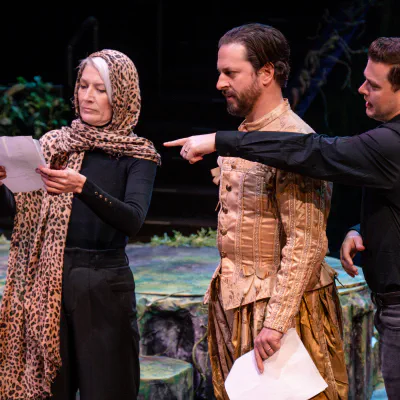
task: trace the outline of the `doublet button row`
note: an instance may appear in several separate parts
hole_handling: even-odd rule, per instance
[[[220,230],[220,234],[223,236],[227,235],[228,231],[226,228],[221,228]],[[232,191],[232,187],[230,184],[226,184],[226,186],[225,187],[227,192],[231,192]],[[225,214],[229,213],[228,212],[228,208],[223,205],[222,206],[222,212]],[[223,258],[227,257],[227,253],[225,251],[221,251],[220,254],[221,258]],[[231,165],[232,170],[233,168],[234,170],[236,166],[233,162]]]

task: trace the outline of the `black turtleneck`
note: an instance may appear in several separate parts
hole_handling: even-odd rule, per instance
[[[80,173],[87,178],[81,194],[74,195],[66,246],[88,249],[113,249],[125,247],[128,238],[136,234],[144,222],[150,203],[157,165],[151,161],[129,157],[114,158],[101,151],[86,152]],[[14,196],[4,184],[0,188],[0,217],[13,216],[15,212],[15,205]]]

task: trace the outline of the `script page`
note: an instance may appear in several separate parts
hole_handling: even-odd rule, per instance
[[[260,374],[257,367],[254,355],[254,351],[247,353],[236,360],[226,380],[225,385],[230,400],[253,400],[260,399],[283,400],[306,400],[311,398],[324,390],[327,386],[300,339],[293,327],[281,338],[281,349],[264,362],[264,373]]]
[[[46,164],[38,142],[31,137],[27,136],[6,137],[4,136],[0,138],[0,164],[6,168],[7,178],[2,181],[13,193],[34,191],[45,187],[44,186],[40,175],[34,171],[38,166]]]

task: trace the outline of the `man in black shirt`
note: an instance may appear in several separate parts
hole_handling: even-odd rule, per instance
[[[400,38],[379,38],[371,44],[368,54],[368,62],[364,72],[365,81],[359,89],[366,103],[366,112],[369,117],[382,122],[377,128],[353,137],[331,137],[316,134],[302,135],[297,133],[267,132],[221,132],[181,139],[165,144],[169,146],[182,146],[181,155],[192,163],[199,161],[206,154],[216,151],[223,156],[238,157],[263,163],[277,168],[343,184],[363,186],[363,196],[360,227],[349,231],[341,247],[341,262],[347,273],[353,277],[358,273],[352,259],[358,251],[362,251],[361,257],[364,274],[372,293],[372,298],[377,307],[375,324],[379,332],[382,355],[382,371],[389,398],[396,398],[400,392]]]

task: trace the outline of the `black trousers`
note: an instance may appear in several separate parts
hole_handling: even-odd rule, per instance
[[[375,314],[375,325],[379,333],[381,362],[382,374],[384,381],[386,392],[389,400],[400,399],[400,304],[386,305],[381,305],[377,304],[377,310]]]
[[[139,357],[139,336],[136,315],[135,286],[132,273],[128,265],[127,258],[123,249],[99,251],[66,248],[65,252],[63,278],[63,292],[60,331],[62,367],[52,386],[52,400],[68,400],[75,399],[78,388],[81,400],[133,400],[137,398],[140,380]]]

